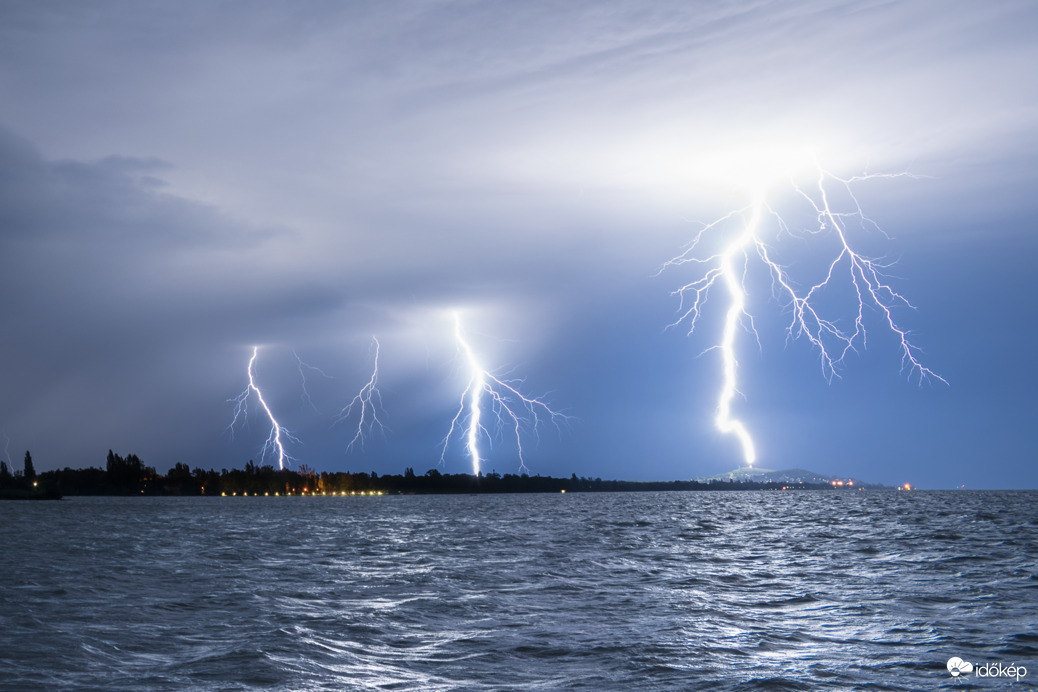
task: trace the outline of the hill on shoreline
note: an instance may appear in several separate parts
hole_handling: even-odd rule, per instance
[[[763,483],[786,483],[820,485],[827,484],[871,488],[890,488],[891,486],[866,482],[859,479],[843,476],[831,476],[800,468],[795,468],[780,470],[775,470],[746,466],[709,477],[696,479],[701,482],[733,481],[740,482]]]

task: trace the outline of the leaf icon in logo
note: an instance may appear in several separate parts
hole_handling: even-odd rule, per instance
[[[974,668],[973,664],[958,657],[951,657],[947,663],[947,668],[951,675],[955,677],[962,675],[971,673]]]

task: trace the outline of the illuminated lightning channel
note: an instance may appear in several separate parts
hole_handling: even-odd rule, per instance
[[[286,429],[278,423],[255,382],[253,367],[258,355],[258,347],[254,346],[252,355],[249,361],[247,370],[249,383],[245,390],[235,398],[229,400],[236,404],[232,421],[228,428],[232,433],[240,418],[244,423],[247,419],[247,409],[248,399],[251,393],[255,392],[257,400],[269,419],[271,426],[271,430],[261,450],[262,459],[270,453],[276,452],[278,460],[279,469],[284,469],[285,461],[295,461],[286,453],[282,437],[297,443],[301,442]]]
[[[718,430],[738,437],[746,464],[751,467],[756,460],[755,446],[746,426],[732,415],[732,401],[737,393],[736,333],[740,325],[757,336],[753,321],[746,309],[745,273],[755,255],[771,275],[773,295],[791,310],[791,318],[787,328],[787,342],[804,337],[818,350],[823,374],[830,382],[848,354],[866,346],[865,308],[876,309],[900,343],[902,371],[921,382],[929,377],[947,382],[920,362],[920,350],[909,341],[909,332],[898,325],[893,315],[895,307],[912,307],[910,303],[890,286],[884,272],[890,265],[857,253],[847,239],[848,222],[879,230],[878,226],[865,215],[851,189],[853,183],[874,178],[892,178],[900,175],[865,175],[842,179],[818,167],[817,187],[805,190],[793,183],[793,188],[815,211],[817,228],[808,231],[814,235],[829,234],[836,239],[836,254],[827,267],[824,278],[805,290],[796,288],[786,268],[772,259],[760,235],[765,216],[773,218],[779,230],[789,233],[789,227],[761,194],[746,207],[732,212],[703,227],[686,250],[660,268],[689,264],[701,268],[700,277],[673,292],[680,297],[679,317],[671,326],[688,322],[690,335],[695,329],[711,288],[721,281],[729,299],[721,340],[715,347],[722,355],[723,379],[715,421]],[[856,297],[854,327],[842,327],[822,308],[822,294],[842,277],[850,283]],[[742,223],[734,237],[717,253],[704,258],[695,253],[708,237],[720,235],[722,242],[729,231],[729,223],[740,219]],[[848,211],[835,211],[830,201],[832,187],[842,188],[850,202]]]
[[[347,451],[351,451],[358,441],[363,449],[364,437],[377,429],[383,434],[387,429],[378,417],[378,409],[382,409],[381,395],[378,388],[380,344],[377,338],[373,336],[372,340],[374,348],[374,365],[370,379],[360,390],[347,406],[341,410],[336,422],[343,422],[351,416],[355,406],[359,411],[359,418],[355,435],[347,447]]]
[[[490,398],[490,409],[496,418],[499,427],[506,424],[514,433],[520,463],[519,472],[528,472],[523,456],[522,431],[524,426],[531,427],[536,436],[544,415],[557,426],[559,421],[569,419],[564,415],[555,411],[539,399],[526,397],[511,384],[498,378],[482,368],[464,335],[459,314],[455,312],[455,336],[459,349],[464,353],[470,374],[470,380],[461,397],[459,408],[451,423],[449,431],[443,442],[440,463],[444,462],[448,445],[455,432],[465,426],[466,447],[472,462],[473,474],[478,475],[482,469],[479,445],[481,433],[491,439],[490,431],[481,423],[484,393]]]
[[[296,351],[293,350],[293,354],[296,359],[302,385],[302,393],[301,397],[305,403],[309,405],[316,413],[320,413],[313,401],[308,390],[307,383],[306,370],[312,370],[327,379],[333,379],[332,377],[319,368],[303,361]]]

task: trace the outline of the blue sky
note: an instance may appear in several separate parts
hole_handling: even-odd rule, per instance
[[[854,226],[847,235],[860,252],[894,261],[888,281],[915,306],[894,311],[927,366],[948,381],[918,381],[902,370],[898,344],[867,309],[868,342],[828,381],[809,342],[785,339],[790,309],[757,274],[747,274],[747,299],[759,339],[740,329],[738,387],[732,410],[752,434],[762,468],[800,467],[873,481],[935,487],[1038,487],[1035,445],[1035,292],[1038,86],[1032,78],[1038,11],[1032,3],[738,2],[719,5],[661,2],[179,3],[6,2],[0,10],[0,271],[4,335],[0,342],[0,456],[16,462],[30,448],[38,469],[101,465],[109,447],[164,470],[176,462],[226,469],[256,458],[267,431],[258,408],[232,438],[227,429],[253,344],[261,346],[255,374],[273,411],[301,439],[288,452],[317,470],[422,471],[440,465],[440,448],[468,378],[452,332],[452,311],[461,310],[472,345],[487,369],[522,380],[522,388],[572,417],[560,430],[544,427],[525,447],[532,473],[668,480],[711,475],[743,465],[738,441],[713,427],[722,377],[719,343],[727,296],[716,288],[696,330],[666,328],[679,314],[673,291],[695,278],[686,266],[658,272],[708,222],[749,203],[760,188],[786,215],[790,233],[767,232],[768,245],[801,287],[813,284],[832,258],[831,236],[822,235],[788,182],[808,180],[804,151],[835,174],[910,173],[855,183],[857,202],[882,229]],[[386,433],[347,453],[354,430],[333,420],[371,375],[371,335],[378,335]],[[516,451],[506,435],[484,443],[484,470],[517,471]],[[463,444],[451,444],[439,469],[464,473],[471,468]],[[304,400],[295,353],[332,377],[308,371],[312,406]],[[846,328],[855,314],[833,303]]]

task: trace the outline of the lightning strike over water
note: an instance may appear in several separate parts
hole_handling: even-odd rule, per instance
[[[754,442],[745,424],[733,416],[732,403],[737,393],[736,337],[740,327],[757,337],[757,330],[747,309],[747,275],[755,258],[770,275],[773,295],[792,313],[786,329],[787,343],[803,337],[818,351],[823,375],[831,382],[847,355],[867,346],[866,307],[874,309],[899,343],[902,371],[922,382],[929,378],[946,381],[921,363],[919,349],[909,341],[909,332],[895,321],[894,308],[913,306],[891,286],[884,270],[892,266],[854,251],[847,236],[851,224],[883,233],[864,213],[851,188],[854,183],[877,178],[893,178],[908,174],[870,175],[841,178],[818,167],[816,184],[807,190],[792,182],[792,190],[810,206],[817,226],[806,232],[814,236],[828,235],[835,239],[836,254],[828,263],[823,277],[805,289],[799,288],[786,267],[773,259],[762,237],[766,219],[771,219],[777,232],[792,235],[786,222],[761,193],[748,205],[703,226],[685,252],[665,263],[660,271],[672,266],[691,265],[699,268],[700,277],[672,292],[680,298],[679,317],[670,327],[688,322],[690,335],[695,331],[711,288],[720,281],[728,295],[728,305],[720,342],[712,348],[721,351],[723,376],[714,425],[723,433],[737,436],[746,466],[752,466],[757,458]],[[852,327],[839,327],[837,317],[830,316],[832,293],[840,280],[854,290],[851,311],[855,315]],[[705,257],[696,253],[707,243],[721,243],[721,250]],[[835,192],[842,193],[847,207],[836,208],[832,201]]]
[[[472,462],[473,474],[478,475],[481,470],[481,459],[479,444],[481,434],[491,439],[490,433],[482,422],[483,396],[488,395],[490,402],[490,412],[495,416],[498,427],[506,424],[513,431],[518,451],[520,472],[528,472],[523,455],[522,432],[524,426],[533,429],[535,436],[545,416],[555,424],[568,417],[552,409],[541,400],[524,396],[511,384],[496,377],[481,366],[464,334],[459,313],[454,314],[455,325],[454,332],[459,350],[463,352],[470,374],[470,380],[462,394],[458,410],[444,439],[440,462],[444,463],[447,448],[456,430],[464,427],[467,450]]]
[[[243,423],[247,420],[248,410],[248,398],[253,391],[261,407],[264,411],[271,424],[271,430],[261,450],[262,458],[266,458],[267,454],[276,453],[278,461],[279,469],[284,469],[286,461],[295,461],[286,453],[282,437],[296,443],[301,442],[296,438],[276,420],[270,408],[263,397],[262,393],[255,383],[253,368],[258,355],[258,347],[254,347],[247,369],[249,383],[245,390],[235,398],[229,400],[236,404],[232,421],[228,428],[233,433],[234,428],[240,419]]]
[[[374,348],[374,363],[371,377],[349,404],[341,410],[336,422],[343,422],[351,416],[356,406],[359,411],[359,418],[355,435],[347,447],[348,453],[359,442],[363,449],[364,438],[376,429],[383,434],[387,429],[378,417],[378,410],[382,408],[381,395],[378,388],[380,343],[377,338],[373,336],[372,340]]]

